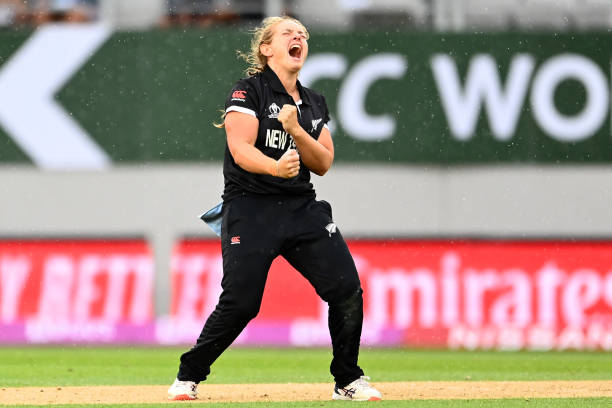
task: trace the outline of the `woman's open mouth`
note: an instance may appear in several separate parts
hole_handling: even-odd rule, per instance
[[[299,60],[301,59],[302,52],[302,48],[301,45],[297,44],[293,44],[289,49],[289,55],[293,58]]]

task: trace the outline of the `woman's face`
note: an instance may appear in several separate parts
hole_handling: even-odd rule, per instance
[[[276,68],[286,69],[291,72],[297,72],[302,68],[308,53],[308,45],[304,28],[300,25],[290,20],[284,20],[274,26],[272,39],[270,44],[263,44],[260,48],[261,52],[268,58],[268,64]]]

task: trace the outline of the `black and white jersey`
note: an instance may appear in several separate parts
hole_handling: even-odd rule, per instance
[[[301,100],[296,103],[286,90],[273,70],[266,66],[263,72],[238,81],[232,89],[225,103],[225,112],[242,112],[256,117],[259,122],[258,135],[254,146],[266,155],[277,160],[290,148],[296,148],[292,136],[286,132],[277,118],[282,106],[286,104],[297,105],[299,124],[310,136],[317,140],[323,128],[328,126],[329,114],[326,102],[323,96],[297,83]],[[228,201],[237,196],[245,193],[295,195],[316,195],[310,179],[310,171],[301,161],[299,174],[295,178],[287,179],[248,172],[236,164],[226,143],[224,163],[224,186],[223,200]]]

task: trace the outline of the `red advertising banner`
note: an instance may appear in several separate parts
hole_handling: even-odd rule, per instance
[[[360,275],[364,294],[364,328],[362,340],[366,344],[383,345],[437,346],[476,349],[612,349],[612,242],[478,241],[356,240],[348,242]],[[305,279],[282,259],[277,259],[271,269],[260,313],[238,340],[244,344],[314,345],[330,343],[327,328],[327,307],[316,295]],[[194,342],[205,319],[214,308],[219,295],[222,271],[219,241],[185,240],[176,245],[172,266],[172,315],[158,327],[158,340],[163,343]]]
[[[0,240],[0,342],[31,342],[38,343],[61,342],[135,342],[153,338],[154,325],[152,301],[154,272],[151,252],[146,242],[141,240]]]

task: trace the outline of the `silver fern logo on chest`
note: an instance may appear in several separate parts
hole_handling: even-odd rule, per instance
[[[310,132],[315,132],[317,129],[319,124],[321,123],[322,119],[323,118],[318,118],[320,119],[313,119],[312,122],[312,128]]]
[[[332,235],[332,234],[337,232],[337,226],[333,223],[329,223],[325,228],[328,232],[330,238]]]

